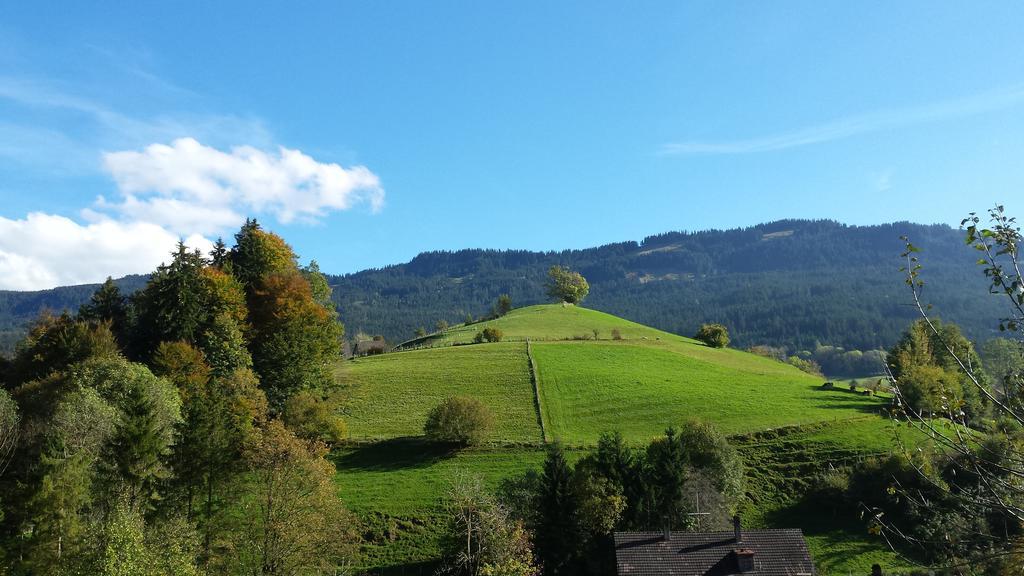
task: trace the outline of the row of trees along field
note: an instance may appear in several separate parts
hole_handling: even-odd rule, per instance
[[[323,396],[342,335],[328,285],[314,263],[301,268],[290,246],[251,219],[239,230],[230,249],[221,241],[207,257],[180,244],[169,262],[154,271],[145,287],[128,299],[108,280],[77,313],[40,317],[3,370],[0,397],[0,571],[13,574],[180,575],[203,573],[285,575],[304,569],[335,567],[347,557],[355,540],[352,523],[335,494],[332,463],[325,459],[326,442],[345,433]]]

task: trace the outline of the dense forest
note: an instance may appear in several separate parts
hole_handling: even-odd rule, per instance
[[[407,263],[340,276],[328,276],[337,308],[345,318],[351,336],[379,334],[396,343],[412,337],[418,327],[433,328],[439,320],[452,324],[487,314],[498,295],[509,294],[516,306],[543,302],[547,268],[556,264],[580,271],[592,285],[587,306],[665,330],[690,335],[704,322],[721,322],[728,327],[735,346],[769,345],[785,348],[791,353],[814,350],[819,344],[868,351],[893,345],[906,325],[916,317],[903,286],[900,235],[908,235],[922,250],[927,298],[941,315],[959,324],[970,339],[983,340],[994,334],[998,309],[993,299],[983,297],[984,278],[977,275],[973,253],[959,231],[944,225],[922,225],[904,222],[873,226],[850,226],[830,221],[787,220],[727,231],[675,232],[590,249],[555,252],[473,250],[422,253]],[[6,351],[41,308],[72,309],[88,298],[95,285],[28,293],[0,292],[0,331],[6,334]],[[128,291],[143,285],[144,277],[123,278],[121,285]]]
[[[249,220],[230,249],[221,242],[208,256],[179,245],[168,264],[159,266],[142,288],[127,298],[112,280],[101,285],[75,313],[43,314],[35,320],[11,359],[0,364],[0,574],[168,575],[207,573],[284,575],[337,567],[356,541],[349,515],[335,495],[333,466],[326,458],[328,444],[344,433],[344,423],[324,402],[343,334],[326,281],[313,264],[301,268],[288,244]]]

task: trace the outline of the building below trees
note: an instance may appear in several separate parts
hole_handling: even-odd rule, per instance
[[[729,575],[750,573],[765,576],[815,575],[816,571],[801,529],[787,529],[741,530],[740,521],[736,516],[733,531],[701,532],[615,532],[614,537],[617,576],[691,575]]]

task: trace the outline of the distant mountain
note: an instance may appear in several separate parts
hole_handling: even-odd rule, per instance
[[[10,353],[16,344],[24,335],[26,326],[44,310],[60,313],[65,310],[76,311],[81,304],[88,301],[100,284],[85,284],[38,291],[0,291],[0,353]],[[149,275],[130,275],[115,281],[124,293],[131,293],[145,285]]]
[[[430,331],[438,320],[461,322],[467,314],[485,315],[499,294],[508,293],[516,306],[546,302],[543,287],[548,267],[557,263],[581,271],[592,285],[586,306],[679,334],[692,335],[702,322],[717,321],[728,325],[735,345],[771,344],[785,346],[792,350],[811,349],[818,343],[865,349],[889,346],[916,316],[900,271],[903,234],[923,249],[925,296],[942,316],[961,325],[972,339],[989,337],[1001,312],[997,298],[987,296],[985,280],[961,232],[944,225],[922,225],[905,222],[872,226],[850,226],[831,221],[786,220],[726,231],[674,232],[647,237],[641,242],[625,242],[588,249],[553,252],[473,250],[422,253],[408,263],[331,278],[335,298],[349,333],[382,334],[392,341],[406,340],[421,326]]]
[[[736,346],[767,344],[786,346],[792,350],[811,349],[818,343],[861,349],[890,346],[915,315],[900,271],[901,234],[922,248],[926,297],[943,317],[961,325],[972,339],[989,337],[1001,312],[997,298],[989,297],[973,250],[964,244],[961,232],[944,225],[924,225],[902,222],[872,226],[852,226],[830,221],[784,220],[740,229],[666,233],[645,238],[642,242],[625,242],[581,250],[538,252],[515,250],[468,250],[422,253],[407,263],[329,278],[347,334],[381,334],[394,343],[411,337],[418,326],[431,330],[440,319],[452,324],[487,313],[499,294],[510,294],[516,307],[546,301],[543,287],[547,268],[557,263],[581,271],[592,285],[586,306],[675,333],[691,335],[702,322],[715,321],[727,324]],[[33,292],[0,291],[0,345],[9,346],[41,308],[74,310],[90,296],[96,284]],[[129,293],[144,284],[146,276],[132,276],[118,281]]]

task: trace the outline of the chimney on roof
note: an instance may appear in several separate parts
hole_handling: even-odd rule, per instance
[[[671,539],[671,531],[670,524],[666,521],[663,528],[663,532],[662,536],[663,540],[667,541]]]
[[[755,570],[754,557],[755,554],[753,550],[747,549],[738,549],[733,551],[736,559],[738,571],[741,573],[750,572]]]
[[[734,515],[733,520],[734,534],[734,538],[735,542],[742,542],[742,538],[741,523],[739,515]]]

